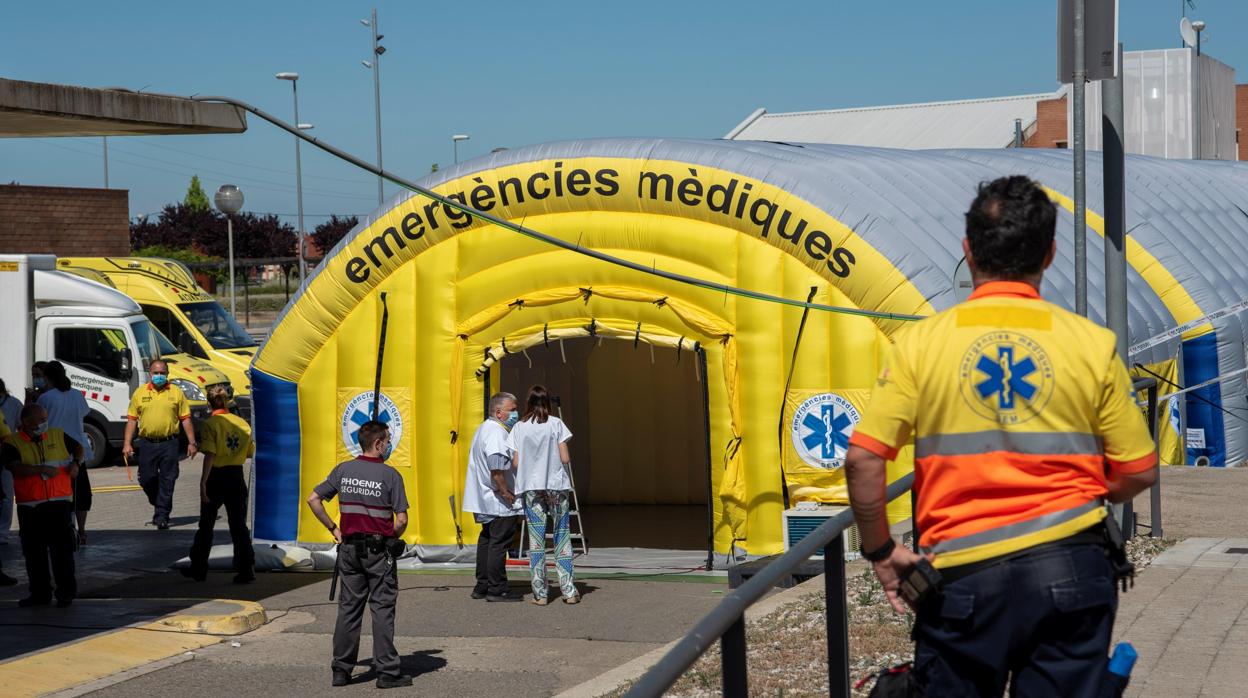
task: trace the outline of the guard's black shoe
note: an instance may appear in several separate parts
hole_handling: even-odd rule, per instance
[[[331,685],[334,687],[340,687],[347,686],[350,682],[351,676],[349,672],[335,669],[332,673],[332,680]]]
[[[2,571],[0,571],[0,586],[14,586],[19,583],[17,579],[6,574]],[[475,599],[475,593],[474,596]]]
[[[471,593],[471,598],[475,600],[479,600],[484,599],[488,596],[486,593],[473,590]]]
[[[193,567],[185,567],[180,570],[181,574],[185,577],[192,579],[198,582],[202,582],[206,580],[207,576],[207,570]]]
[[[486,598],[487,602],[519,602],[523,600],[521,596],[508,592],[503,594],[487,594]]]
[[[73,597],[68,597],[57,599],[55,604],[56,608],[66,608],[72,605]]]
[[[376,681],[376,687],[382,689],[404,687],[408,687],[412,685],[412,677],[404,675],[393,677],[382,675]]]
[[[158,530],[168,530],[170,527],[170,522],[166,519],[156,520],[155,524]]]
[[[50,597],[41,597],[29,596],[18,601],[18,606],[23,608],[49,605],[52,601]]]
[[[256,579],[254,572],[249,571],[237,573],[233,578],[233,584],[247,584],[255,581]]]

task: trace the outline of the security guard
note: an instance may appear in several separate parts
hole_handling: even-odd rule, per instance
[[[1054,258],[1055,207],[1042,189],[1024,176],[1010,176],[981,185],[966,217],[966,237],[962,246],[976,288],[968,301],[913,325],[898,335],[864,416],[852,435],[845,470],[863,548],[895,609],[904,610],[898,594],[929,586],[934,592],[917,600],[915,669],[931,696],[1000,696],[1008,680],[1016,695],[1096,696],[1105,678],[1108,646],[1117,604],[1116,580],[1126,557],[1106,540],[1118,528],[1106,520],[1105,502],[1126,502],[1153,483],[1156,454],[1112,332],[1039,298],[1042,275]],[[915,485],[922,557],[894,544],[885,511],[886,462],[914,437]]]
[[[153,360],[150,365],[151,380],[132,394],[124,437],[123,456],[129,459],[136,452],[133,443],[136,429],[141,440],[138,446],[139,482],[155,512],[151,523],[161,530],[168,530],[175,484],[179,474],[179,448],[176,434],[180,423],[188,441],[187,458],[193,458],[197,452],[197,443],[187,400],[181,390],[169,384],[167,364],[161,360]]]
[[[247,523],[248,490],[244,468],[245,459],[254,456],[255,449],[249,425],[241,418],[228,411],[229,392],[222,386],[214,386],[208,390],[207,399],[214,412],[200,426],[200,443],[203,461],[200,489],[201,504],[199,526],[189,553],[190,564],[182,573],[198,581],[206,580],[209,555],[213,540],[213,532],[219,509],[225,506],[233,548],[234,582],[241,584],[254,581],[254,552]]]
[[[21,410],[19,430],[5,437],[0,460],[13,474],[21,543],[31,594],[18,602],[23,608],[50,604],[54,595],[53,578],[57,608],[64,608],[71,604],[77,592],[74,561],[73,506],[74,479],[82,462],[83,447],[57,428],[48,428],[46,410],[37,404],[28,404]]]
[[[408,523],[408,505],[402,476],[383,462],[391,447],[388,426],[372,419],[359,427],[358,442],[363,454],[355,459],[337,465],[323,482],[315,487],[307,502],[314,515],[330,531],[338,545],[337,570],[341,577],[341,594],[333,641],[332,686],[346,686],[357,661],[363,611],[367,602],[372,612],[373,661],[378,689],[411,686],[412,677],[402,675],[393,637],[398,586],[396,560],[405,547],[401,537]],[[340,524],[333,521],[325,510],[323,502],[339,495]]]

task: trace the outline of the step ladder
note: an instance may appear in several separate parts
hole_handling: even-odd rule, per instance
[[[573,471],[570,463],[564,465],[565,471],[571,484],[569,520],[570,536],[574,555],[578,552],[583,555],[588,553],[588,549]],[[527,521],[527,516],[521,532],[519,554],[519,559],[527,559],[528,542]],[[554,552],[554,538],[553,521],[548,521],[545,537],[547,542],[546,552],[551,556]],[[559,419],[563,420],[561,400],[558,396],[554,396],[552,400],[558,409]]]
[[[575,483],[570,466],[565,466],[572,487],[570,495],[569,526],[573,553],[587,554],[588,550]],[[545,534],[546,546],[546,552],[550,555],[554,555],[554,538],[553,521],[548,521]],[[528,544],[527,521],[527,516],[524,527],[521,532],[521,539],[519,553],[520,559],[527,559]]]

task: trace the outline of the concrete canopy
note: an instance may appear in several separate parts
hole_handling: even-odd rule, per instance
[[[0,137],[56,137],[211,134],[240,133],[246,130],[245,113],[236,106],[198,102],[187,99],[145,94],[119,89],[93,88],[30,82],[0,78]]]

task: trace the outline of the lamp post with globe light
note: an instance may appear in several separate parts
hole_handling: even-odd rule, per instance
[[[226,184],[220,187],[213,198],[217,209],[226,215],[227,221],[227,234],[229,277],[230,310],[232,315],[236,314],[234,253],[232,229],[232,216],[240,211],[244,202],[244,196],[242,192],[236,185]]]

